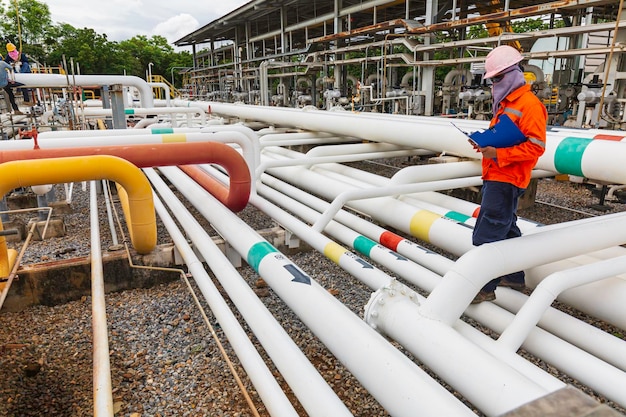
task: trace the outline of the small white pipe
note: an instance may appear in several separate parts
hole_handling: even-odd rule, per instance
[[[157,196],[154,196],[155,208],[194,279],[242,364],[259,395],[271,415],[299,416],[295,410],[282,389],[223,298],[211,280],[202,263],[195,254],[194,251]],[[218,267],[212,270],[218,275],[227,275],[228,280],[242,279],[239,274],[217,248],[217,253],[213,253],[212,264]],[[163,184],[152,168],[143,170],[170,205],[177,202],[176,198],[168,194],[163,195]],[[211,238],[207,237],[205,242],[212,242]],[[186,211],[183,206],[183,211],[176,211],[181,214]],[[181,209],[176,204],[177,210]]]
[[[108,180],[103,179],[101,183],[102,185],[108,221],[111,234],[112,240],[113,245],[117,245],[118,241],[116,229],[115,224],[113,219],[113,215],[109,195],[109,187]]]
[[[619,231],[626,230],[626,214],[621,213],[616,215],[608,215],[585,222],[571,222],[569,227],[546,231],[482,245],[471,250],[456,261],[454,268],[447,273],[440,284],[433,291],[423,305],[423,313],[427,316],[451,324],[459,318],[474,296],[488,281],[502,275],[578,255],[588,252],[626,243],[626,236]],[[516,256],[506,256],[512,253]]]
[[[419,150],[400,150],[398,151],[390,151],[374,152],[355,154],[343,154],[314,157],[304,157],[300,159],[291,159],[275,160],[262,162],[257,169],[256,178],[270,168],[298,165],[307,166],[319,164],[338,162],[348,162],[368,159],[387,158],[402,156],[410,156],[422,151]]]
[[[148,86],[155,88],[161,88],[164,90],[165,96],[165,107],[170,107],[171,105],[171,91],[169,85],[163,82],[148,82]],[[159,103],[154,103],[157,104]]]
[[[92,313],[93,349],[93,386],[94,416],[99,417],[105,416],[110,417],[114,415],[108,339],[103,269],[99,229],[98,208],[96,189],[96,181],[90,181],[90,226],[91,242],[90,255],[91,269]]]
[[[532,329],[539,321],[542,315],[552,303],[560,293],[568,289],[611,277],[623,273],[626,269],[626,256],[593,263],[576,268],[557,272],[545,278],[541,282],[533,291],[528,300],[517,313],[513,321],[501,335],[497,341],[511,350],[516,351]]]
[[[397,416],[414,417],[417,409],[425,415],[473,415],[473,413],[399,351],[357,317],[335,298],[274,248],[270,248],[263,239],[240,219],[227,215],[227,209],[205,193],[197,184],[173,167],[162,167],[161,171],[205,217],[215,225],[221,235],[232,244],[234,249],[260,274],[271,287],[380,403],[390,413]],[[330,321],[334,326],[327,326]]]
[[[443,190],[459,188],[478,185],[482,183],[481,177],[467,177],[454,179],[412,184],[407,184],[397,185],[379,188],[357,189],[347,190],[335,197],[329,208],[312,227],[316,231],[322,230],[325,226],[347,202],[356,200],[369,199],[377,197],[392,196],[402,194],[407,194],[425,191]]]

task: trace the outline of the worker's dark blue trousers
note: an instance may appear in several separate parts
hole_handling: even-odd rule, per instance
[[[525,190],[508,183],[492,181],[484,181],[481,192],[482,196],[480,209],[473,232],[473,245],[478,246],[483,244],[521,236],[521,232],[516,223],[517,219],[516,213],[519,197],[523,194]],[[524,271],[518,271],[492,280],[483,287],[483,291],[494,291],[501,279],[504,278],[508,281],[524,283]],[[501,258],[493,262],[502,262]],[[512,257],[516,254],[510,254]]]

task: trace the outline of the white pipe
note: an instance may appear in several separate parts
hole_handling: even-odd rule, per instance
[[[141,106],[145,108],[150,108],[154,106],[153,101],[152,89],[145,80],[135,76],[109,75],[72,75],[70,84],[67,77],[61,74],[29,73],[15,73],[15,81],[22,83],[26,87],[65,87],[69,88],[75,86],[107,86],[120,84],[126,86],[131,86],[139,89]]]
[[[532,399],[520,395],[519,391],[530,391],[541,396],[546,393],[543,388],[538,388],[525,377],[521,378],[521,386],[512,381],[520,379],[516,370],[509,369],[509,364],[497,364],[481,350],[477,350],[478,356],[489,360],[489,366],[485,364],[473,354],[475,347],[463,341],[451,341],[442,344],[452,351],[447,354],[441,354],[442,347],[438,343],[436,352],[431,351],[428,346],[419,348],[413,352],[425,350],[429,360],[425,362],[423,354],[417,356],[440,375],[446,375],[446,380],[457,389],[463,392],[472,403],[491,409],[493,414],[505,411]],[[316,244],[308,227],[289,215],[267,204],[261,199],[254,197],[250,202],[291,230],[320,252],[327,253],[325,246]],[[377,262],[404,276],[424,275],[425,271],[419,269],[417,265],[409,263],[386,250],[376,250],[375,246],[367,254]],[[286,205],[287,209],[306,219],[316,217],[314,211],[294,202],[289,198],[260,184],[259,191]],[[507,389],[499,389],[499,404],[506,404],[506,408],[489,406],[493,401],[491,394],[487,396],[476,391],[473,387],[482,386],[482,393],[494,391],[485,387],[477,378],[484,378],[492,382],[488,384],[499,384],[498,379],[506,382]],[[354,242],[358,240],[356,233],[332,221],[324,232],[338,237],[345,242]],[[509,356],[508,361],[515,362],[515,366],[519,367],[532,374],[531,380],[544,379],[536,374],[544,372],[537,369],[531,370],[520,362],[526,362],[520,358],[514,359]],[[382,277],[379,281],[368,284],[370,288],[377,289],[384,285],[396,285],[387,277]],[[459,336],[446,330],[440,331],[432,329],[431,337],[443,333],[456,340]],[[457,369],[465,369],[468,375],[475,375],[464,382]],[[548,378],[551,389],[562,388],[563,384]],[[511,402],[511,398],[504,400],[505,394],[510,388],[515,401]],[[454,369],[455,375],[446,374],[445,369]],[[468,357],[472,357],[476,363],[466,363]],[[434,358],[441,356],[445,357],[445,363]],[[457,359],[459,364],[450,363],[451,357]],[[480,367],[480,372],[470,370],[474,366]],[[403,332],[413,336],[413,331]],[[393,320],[399,322],[406,324],[404,320]],[[435,285],[425,285],[431,288]],[[455,354],[451,352],[459,349]],[[437,279],[433,277],[430,282]],[[425,279],[421,276],[420,281]]]
[[[163,82],[148,82],[148,86],[155,88],[162,88],[164,91],[166,99],[165,100],[165,106],[170,108],[171,104],[171,91],[169,85]]]
[[[109,226],[111,233],[112,242],[113,246],[118,245],[118,241],[117,234],[112,212],[111,203],[109,196],[109,185],[108,180],[104,179],[101,182],[101,183],[105,200],[105,204]]]
[[[90,224],[91,242],[90,255],[91,269],[92,313],[93,349],[93,386],[94,416],[98,417],[105,416],[110,417],[114,415],[108,339],[103,269],[99,230],[98,207],[96,189],[96,181],[90,181]]]
[[[409,117],[387,117],[373,116],[368,113],[306,111],[294,109],[207,102],[215,113],[271,123],[288,124],[298,128],[315,131],[319,131],[371,140],[421,148],[463,156],[474,159],[480,157],[467,142],[465,135],[459,132],[446,118],[413,116]],[[577,138],[568,138],[548,132],[546,149],[536,165],[536,169],[577,175],[581,173],[588,178],[605,181],[615,184],[626,184],[626,172],[621,168],[626,157],[626,146],[619,142],[592,139],[593,136],[582,130],[577,133]],[[606,130],[605,134],[620,135],[619,131]]]
[[[412,291],[396,281],[388,287],[380,290],[375,293],[366,307],[364,314],[368,323],[384,334],[390,336],[411,352],[421,361],[488,416],[500,416],[522,405],[547,395],[550,391],[540,386],[463,337],[444,323],[426,318],[418,313],[419,308],[413,297],[405,296]]]
[[[400,156],[410,156],[422,152],[419,150],[400,150],[396,151],[371,152],[356,154],[343,154],[314,157],[305,157],[297,160],[291,159],[275,160],[262,162],[257,169],[255,177],[256,178],[266,171],[267,169],[277,167],[282,167],[294,165],[303,165],[307,166],[317,164],[321,164],[335,162],[348,162],[369,159],[384,158],[388,158]]]
[[[165,114],[173,116],[179,114],[183,114],[188,116],[193,115],[198,115],[202,124],[206,122],[206,113],[197,108],[166,107],[157,107],[155,108],[129,108],[125,110],[125,115],[161,115]],[[86,108],[75,110],[82,116],[88,117],[111,116],[113,109],[97,108]]]
[[[423,312],[426,316],[438,319],[450,324],[459,318],[476,293],[490,280],[499,276],[516,271],[574,256],[588,252],[626,243],[626,237],[622,230],[626,230],[626,214],[621,213],[616,215],[608,215],[585,222],[571,222],[569,227],[546,231],[482,245],[468,252],[456,261],[454,268],[445,275],[440,285],[435,288],[424,304]],[[622,323],[622,328],[626,328],[626,323]],[[508,257],[507,254],[516,254]]]
[[[528,300],[517,313],[513,321],[501,335],[498,339],[499,342],[513,351],[517,350],[533,327],[538,323],[542,315],[552,303],[560,293],[568,289],[600,280],[623,273],[626,269],[626,256],[593,263],[576,268],[557,272],[545,278],[533,291]],[[621,357],[625,361],[621,366],[626,372],[626,359],[622,353]]]
[[[234,249],[253,267],[288,305],[381,404],[390,414],[398,416],[435,415],[473,415],[473,413],[421,370],[410,360],[392,346],[301,270],[261,238],[240,219],[227,216],[226,209],[211,197],[202,192],[198,185],[172,166],[159,169],[209,221],[216,225],[221,235],[232,244]],[[327,326],[330,321],[334,326]]]
[[[207,273],[203,264],[198,258],[182,233],[157,196],[155,194],[154,201],[156,210],[204,297],[241,362],[241,363],[263,402],[272,416],[294,416],[298,415],[282,389],[241,326]],[[222,277],[223,281],[232,281],[241,280],[240,275],[219,250],[205,250],[210,245],[215,245],[210,237],[205,236],[202,245],[205,253],[212,252],[209,259],[214,273]],[[153,169],[144,169],[144,171],[158,191],[170,206],[176,207],[175,213],[181,217],[189,214],[184,207],[180,207],[179,201],[169,193],[164,192],[164,183],[155,173]],[[298,370],[303,369],[298,361],[291,364]],[[201,230],[200,226],[191,226]],[[324,400],[333,400],[323,396]],[[195,246],[201,242],[193,242]]]

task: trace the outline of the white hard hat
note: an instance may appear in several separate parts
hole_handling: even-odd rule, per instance
[[[523,60],[521,53],[516,49],[507,45],[501,45],[492,50],[486,57],[485,66],[486,74],[485,72],[484,78],[490,78],[498,74],[508,68],[518,63]]]

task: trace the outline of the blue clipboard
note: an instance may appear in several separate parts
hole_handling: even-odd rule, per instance
[[[514,146],[524,142],[527,138],[510,118],[510,117],[504,114],[499,117],[498,123],[491,127],[483,131],[478,131],[468,134],[453,124],[455,127],[467,136],[469,142],[474,146],[481,148],[489,146],[500,148],[504,148]]]

